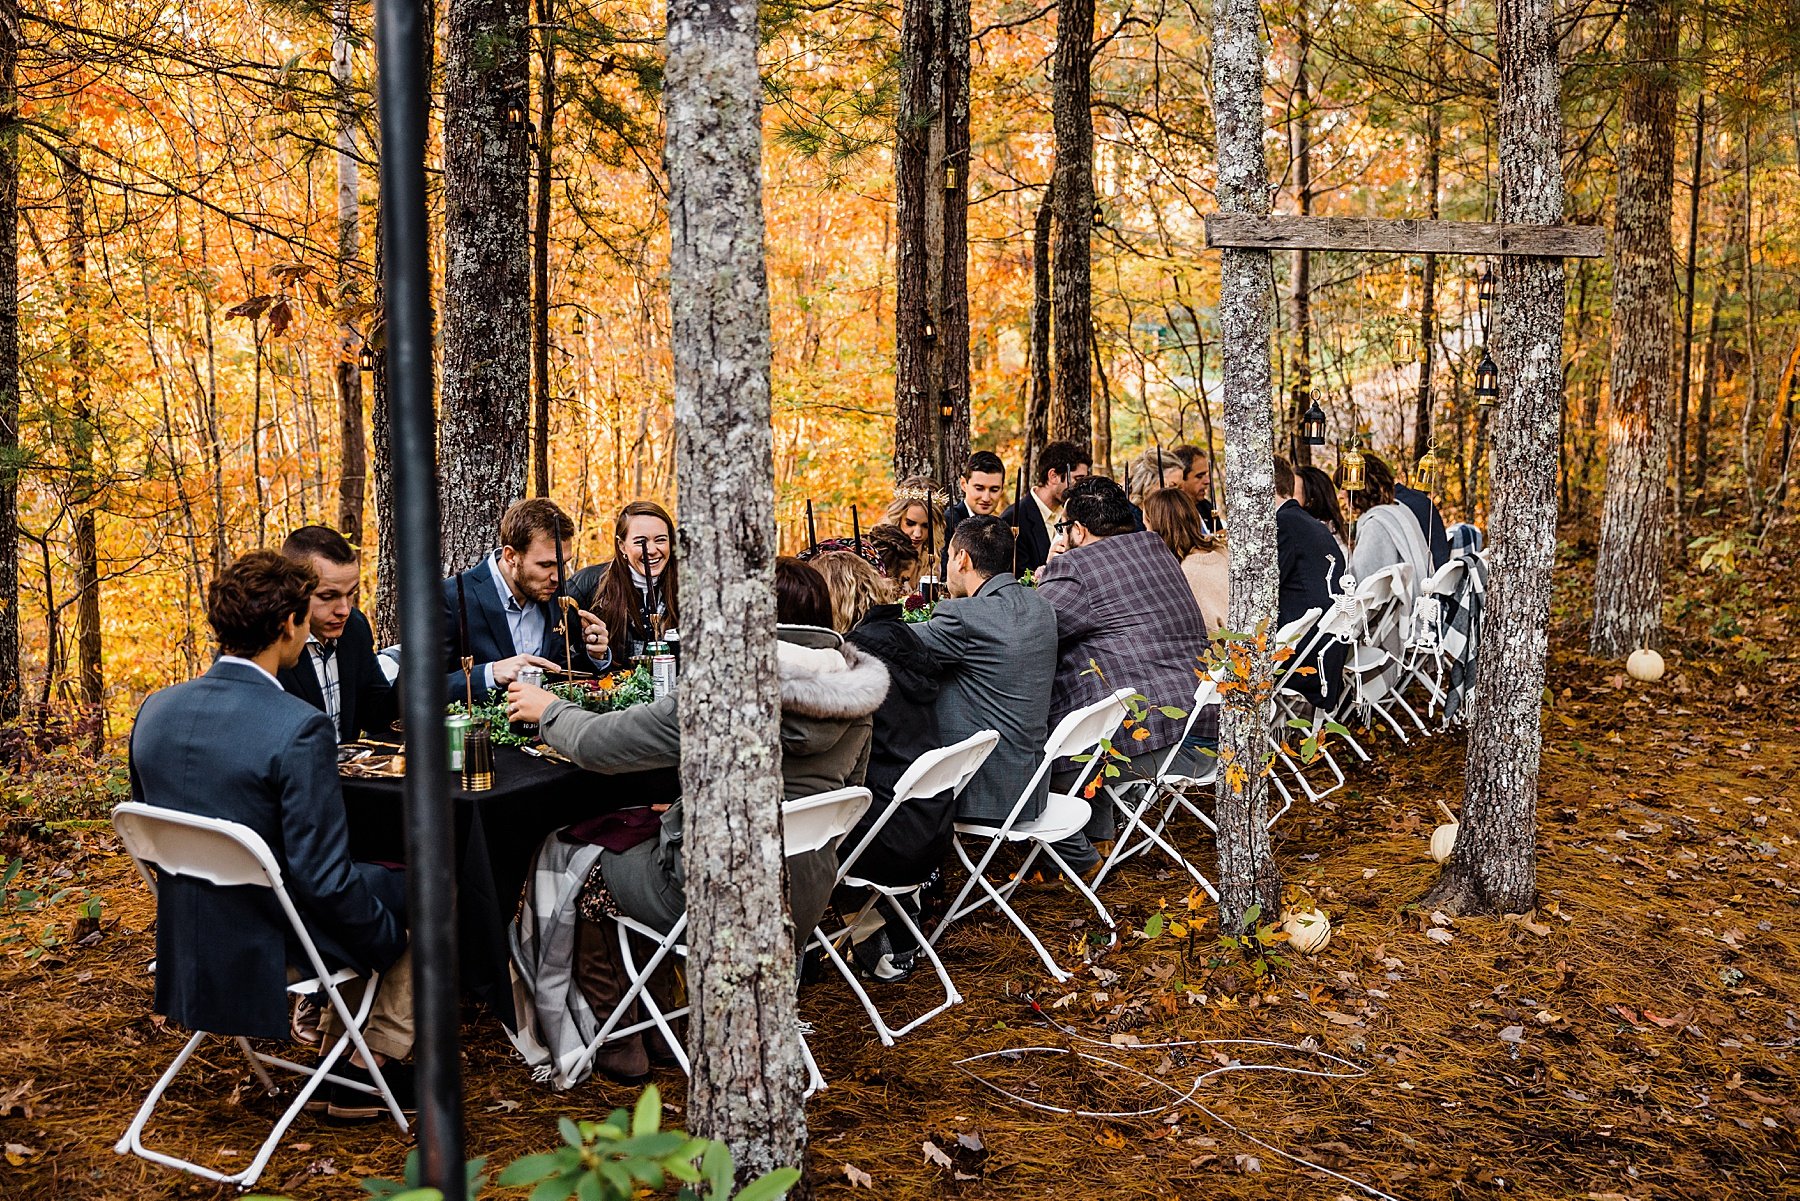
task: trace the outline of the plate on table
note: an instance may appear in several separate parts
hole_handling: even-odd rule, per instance
[[[355,778],[402,778],[405,773],[406,756],[402,753],[394,753],[393,748],[378,749],[348,745],[340,749],[339,775]],[[349,757],[345,758],[345,752],[350,752]]]

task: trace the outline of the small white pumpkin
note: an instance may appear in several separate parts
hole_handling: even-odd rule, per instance
[[[1446,862],[1452,853],[1460,828],[1459,821],[1440,798],[1437,804],[1448,820],[1435,828],[1430,841],[1430,855],[1439,864]]]
[[[1646,682],[1653,682],[1658,680],[1664,675],[1665,665],[1663,658],[1655,649],[1641,648],[1632,652],[1626,662],[1626,673],[1633,679]]]
[[[1283,921],[1282,929],[1288,936],[1289,945],[1302,953],[1315,954],[1321,950],[1329,943],[1332,933],[1329,916],[1319,909],[1290,912]]]

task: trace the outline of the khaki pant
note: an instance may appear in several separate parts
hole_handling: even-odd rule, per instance
[[[411,1055],[414,1039],[413,994],[409,947],[387,971],[381,974],[376,994],[363,1030],[365,1040],[372,1051],[389,1059],[403,1059]],[[342,1032],[342,1025],[328,998],[321,992],[317,997],[320,1009],[320,1031],[325,1041],[335,1040]],[[359,1008],[367,977],[350,981],[340,987],[340,994],[352,1014]]]

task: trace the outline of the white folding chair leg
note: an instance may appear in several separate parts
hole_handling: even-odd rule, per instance
[[[1165,797],[1166,786],[1158,784],[1153,788],[1136,789],[1145,799],[1134,804],[1108,789],[1119,813],[1128,819],[1115,838],[1112,850],[1093,878],[1092,887],[1097,890],[1112,871],[1126,859],[1143,852],[1153,846],[1163,851],[1174,864],[1189,874],[1197,883],[1211,892],[1213,888],[1207,879],[1165,836],[1173,802],[1165,802],[1158,823],[1153,827],[1146,819],[1147,812]],[[1135,843],[1131,841],[1134,834],[1138,836]]]
[[[672,1053],[687,1073],[688,1065],[685,1049],[669,1027],[648,986],[656,971],[677,946],[687,926],[685,913],[667,934],[658,934],[646,927],[615,918],[614,925],[619,942],[622,965],[630,982],[625,993],[607,1016],[567,1075],[570,1080],[585,1079],[601,1046],[615,1039],[642,1033],[654,1027],[662,1034]],[[640,971],[630,940],[634,930],[656,939],[656,948]],[[650,1017],[625,1026],[625,1021],[634,1002],[641,1002]]]
[[[918,948],[930,962],[944,989],[945,1001],[896,1028],[890,1026],[880,1013],[872,998],[838,949],[836,940],[815,926],[814,940],[843,977],[863,1007],[883,1046],[892,1046],[897,1039],[965,999],[956,988],[935,949],[907,912],[903,904],[895,904],[888,909],[913,937]],[[839,933],[838,938],[848,935],[866,911],[884,897],[898,901],[900,896],[890,892],[877,891]]]
[[[969,876],[967,883],[932,933],[931,940],[934,944],[954,922],[977,911],[986,904],[994,904],[1020,932],[1037,953],[1053,978],[1060,983],[1072,978],[1072,974],[1062,969],[1029,925],[1010,905],[1007,898],[1020,880],[1026,876],[1043,847],[1043,843],[1035,842],[1009,885],[1003,890],[996,888],[968,856],[959,838],[953,838],[953,844]],[[986,899],[967,905],[962,903],[977,886],[986,894]],[[983,868],[993,857],[991,851],[981,859]]]
[[[797,1032],[802,1058],[808,1074],[808,1082],[803,1092],[803,1098],[808,1099],[827,1088],[827,1084],[811,1051],[807,1036],[807,1027],[805,1023],[800,1023],[800,1028]]]

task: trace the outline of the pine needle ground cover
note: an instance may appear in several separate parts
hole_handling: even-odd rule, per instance
[[[1107,884],[1123,937],[1064,987],[1054,986],[1010,927],[969,923],[951,937],[944,957],[968,1001],[884,1050],[835,976],[806,985],[801,1002],[829,1088],[810,1103],[813,1179],[824,1196],[1338,1198],[1358,1189],[1284,1158],[1282,1151],[1401,1197],[1712,1198],[1793,1196],[1800,1109],[1795,1056],[1800,1033],[1800,790],[1791,751],[1800,668],[1792,530],[1777,531],[1764,554],[1685,578],[1672,603],[1668,675],[1649,686],[1565,648],[1555,652],[1545,713],[1538,910],[1515,921],[1447,917],[1412,907],[1436,873],[1426,851],[1441,799],[1455,808],[1461,793],[1461,738],[1372,739],[1373,759],[1322,805],[1296,807],[1276,829],[1290,883],[1332,916],[1333,938],[1318,956],[1287,953],[1269,976],[1218,958],[1209,906],[1188,909],[1188,884],[1144,858]],[[150,1014],[153,906],[130,864],[104,830],[12,824],[0,849],[21,867],[7,886],[0,945],[0,1194],[11,1200],[235,1196],[111,1152],[111,1145],[183,1036]],[[465,1030],[469,1148],[500,1163],[554,1145],[558,1115],[601,1116],[636,1093],[594,1080],[564,1095],[531,1083],[491,1021],[470,1010]],[[165,1101],[160,1137],[181,1153],[241,1164],[276,1111],[238,1061],[218,1050]],[[407,1146],[391,1127],[300,1121],[259,1186],[305,1198],[359,1198],[359,1177],[398,1175]],[[1193,1081],[1233,1060],[1341,1072],[1305,1050],[1144,1044],[1258,1038],[1331,1053],[1365,1070],[1339,1079],[1236,1070]],[[1035,893],[1026,908],[1040,929],[1066,932],[1065,963],[1093,931],[1073,894]],[[1553,646],[1579,645],[1587,601],[1565,589]],[[929,974],[879,994],[895,1013],[929,1002]],[[1047,1106],[1102,1113],[1170,1107],[1138,1118],[1091,1118],[1033,1110],[989,1087]],[[678,1123],[684,1082],[666,1072],[658,1079]]]

